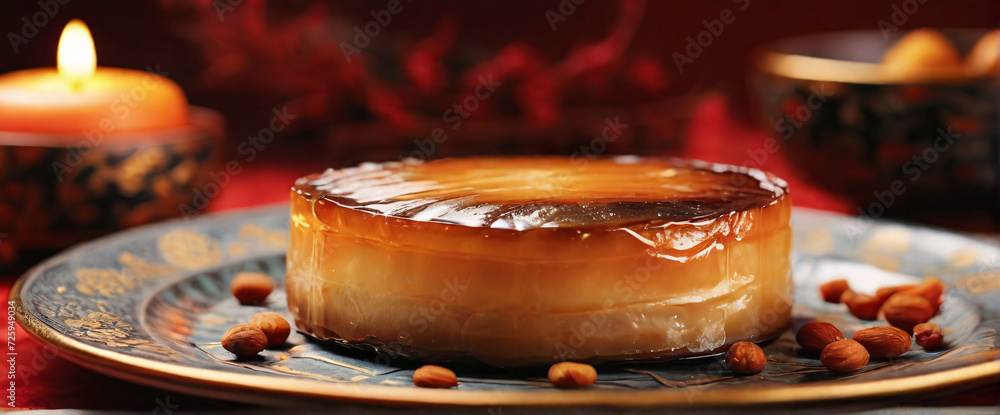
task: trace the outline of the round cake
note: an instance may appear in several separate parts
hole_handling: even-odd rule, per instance
[[[596,158],[520,157],[448,159],[424,163],[410,161],[367,164],[310,175],[297,180],[291,194],[291,237],[286,276],[288,304],[299,329],[314,336],[424,361],[478,361],[504,367],[545,365],[564,360],[594,362],[686,357],[718,353],[737,341],[763,341],[776,337],[789,326],[792,301],[790,199],[785,181],[759,170],[689,160],[628,157]]]

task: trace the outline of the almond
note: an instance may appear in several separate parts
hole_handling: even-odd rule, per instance
[[[744,341],[733,344],[729,349],[725,355],[725,361],[728,367],[735,373],[741,375],[751,375],[760,373],[765,368],[767,360],[766,356],[761,348],[756,344]]]
[[[258,328],[265,334],[268,340],[267,347],[274,347],[282,344],[286,341],[290,334],[291,329],[289,324],[280,314],[273,312],[262,312],[254,315],[251,319],[249,324]]]
[[[945,284],[940,280],[936,278],[926,278],[923,283],[917,285],[905,290],[900,291],[900,293],[913,296],[918,296],[924,298],[930,303],[935,314],[939,308],[946,288]]]
[[[914,334],[917,344],[924,348],[926,350],[934,350],[939,349],[943,341],[943,337],[940,326],[934,323],[924,323],[914,326]]]
[[[845,339],[842,332],[833,325],[826,322],[810,322],[801,327],[796,335],[796,340],[803,349],[811,351],[822,351],[827,345],[836,341]]]
[[[842,294],[849,289],[849,285],[847,281],[843,279],[831,281],[820,286],[820,293],[825,302],[832,303],[840,303]]]
[[[863,320],[876,320],[880,309],[882,305],[882,301],[875,297],[857,293],[851,290],[847,290],[842,295],[841,300],[848,308],[852,315]]]
[[[586,364],[570,362],[563,362],[552,365],[548,372],[548,377],[552,384],[558,387],[564,387],[571,388],[582,387],[595,384],[597,375],[596,370],[593,366]]]
[[[266,336],[259,328],[249,325],[237,325],[232,327],[224,334],[221,342],[224,349],[228,350],[239,358],[247,358],[255,356],[260,352],[264,350],[268,342]]]
[[[241,304],[247,305],[263,303],[274,288],[274,284],[270,277],[264,274],[256,272],[240,272],[234,278],[231,283],[231,291]]]
[[[911,343],[910,335],[899,328],[887,326],[864,329],[859,331],[854,334],[853,339],[862,345],[872,357],[885,358],[895,357],[904,354],[910,349]]]
[[[822,352],[820,356],[821,363],[829,370],[836,373],[851,373],[865,366],[868,362],[870,357],[868,352],[861,344],[854,340],[846,339],[829,344]]]
[[[886,319],[891,325],[899,328],[909,333],[918,324],[926,322],[932,318],[935,313],[934,309],[931,303],[923,297],[910,295],[902,292],[894,295],[887,300],[881,309]]]
[[[458,386],[457,378],[454,372],[444,367],[433,365],[425,365],[415,371],[413,377],[413,384],[419,387],[430,388],[448,388]]]
[[[901,291],[904,291],[916,287],[915,285],[902,285],[898,286],[884,287],[877,290],[875,297],[883,303],[889,298],[893,295]]]

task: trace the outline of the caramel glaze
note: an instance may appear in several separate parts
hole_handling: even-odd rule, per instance
[[[311,203],[314,216],[335,231],[369,228],[359,238],[380,240],[393,239],[397,244],[427,247],[427,232],[443,232],[456,237],[464,234],[508,240],[522,234],[540,232],[556,239],[586,239],[605,232],[629,232],[645,245],[665,228],[697,230],[695,238],[710,239],[716,233],[768,231],[745,223],[745,212],[765,208],[788,198],[787,184],[779,178],[759,170],[699,161],[618,156],[592,160],[555,157],[481,158],[448,159],[425,163],[404,162],[368,163],[355,167],[309,175],[298,180],[291,191]],[[553,252],[536,251],[551,260]],[[631,246],[621,253],[634,252]]]

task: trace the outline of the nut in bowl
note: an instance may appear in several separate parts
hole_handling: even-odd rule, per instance
[[[765,129],[772,134],[789,160],[812,181],[837,193],[849,196],[864,216],[874,219],[887,215],[939,225],[961,227],[953,215],[978,218],[964,223],[989,223],[997,229],[996,211],[998,140],[998,84],[995,70],[996,48],[992,49],[994,65],[990,65],[989,41],[997,34],[983,30],[922,30],[892,33],[887,41],[879,31],[834,32],[784,39],[757,50],[751,84],[757,94]]]

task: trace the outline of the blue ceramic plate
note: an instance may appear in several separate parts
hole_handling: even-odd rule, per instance
[[[414,388],[410,379],[418,364],[384,353],[358,351],[293,333],[284,348],[264,351],[257,360],[237,361],[219,345],[220,337],[230,326],[247,322],[257,311],[272,310],[290,318],[282,289],[289,222],[287,205],[158,224],[124,232],[71,249],[27,273],[12,290],[18,320],[32,335],[65,351],[65,356],[97,371],[136,382],[208,397],[269,404],[316,404],[327,400],[397,405],[512,406],[554,406],[631,407],[784,405],[830,401],[886,403],[913,396],[925,398],[993,382],[1000,376],[997,331],[1000,326],[1000,248],[981,241],[941,231],[891,223],[867,223],[839,215],[798,209],[793,214],[796,327],[815,319],[833,322],[849,336],[859,329],[885,323],[857,321],[839,305],[823,303],[817,286],[832,279],[846,278],[860,291],[918,281],[927,275],[940,278],[950,285],[941,313],[932,320],[942,326],[948,343],[945,350],[928,352],[916,345],[900,359],[874,360],[857,374],[837,375],[823,369],[815,355],[807,355],[795,346],[793,329],[764,347],[770,361],[762,375],[734,378],[719,356],[664,362],[598,366],[598,385],[580,390],[555,389],[546,379],[545,369],[512,371],[478,366],[453,366],[461,385],[447,390]],[[228,292],[229,280],[239,271],[266,272],[279,283],[268,304],[258,307],[240,306]]]

